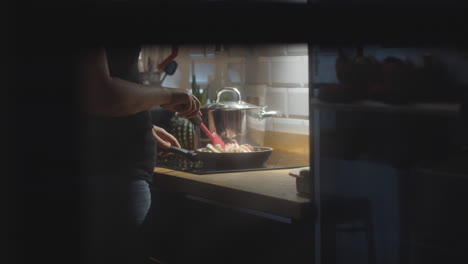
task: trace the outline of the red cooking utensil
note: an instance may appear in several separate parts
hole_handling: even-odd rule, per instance
[[[174,45],[173,44],[171,54],[162,62],[156,67],[158,67],[158,71],[162,71],[169,63],[171,63],[178,54],[178,46]]]
[[[225,143],[224,142],[216,132],[211,133],[201,120],[203,119],[199,116],[189,119],[192,123],[200,127],[200,128],[203,132],[203,133],[209,137],[212,143],[212,145],[216,146],[216,144],[218,144],[223,148],[225,147]]]

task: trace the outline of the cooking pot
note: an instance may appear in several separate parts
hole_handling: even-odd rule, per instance
[[[237,88],[231,87],[226,87],[219,90],[217,93],[216,101],[214,103],[205,105],[201,109],[203,121],[211,132],[216,132],[223,140],[223,141],[228,143],[235,139],[240,144],[245,144],[258,145],[258,142],[255,142],[251,136],[253,131],[252,122],[261,122],[264,118],[281,116],[281,113],[277,111],[266,111],[267,106],[259,106],[242,101],[241,94]],[[230,93],[234,95],[236,100],[232,101],[221,101],[221,96],[225,93]],[[200,135],[202,142],[209,140],[205,135]]]

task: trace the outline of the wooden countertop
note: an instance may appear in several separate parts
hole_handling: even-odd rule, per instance
[[[154,171],[155,173],[155,180],[162,188],[169,188],[175,191],[243,208],[256,210],[284,217],[295,219],[301,219],[310,209],[310,199],[302,197],[297,194],[295,178],[289,175],[290,169],[281,169],[239,172],[206,174],[201,175],[178,171],[165,168],[156,167]]]

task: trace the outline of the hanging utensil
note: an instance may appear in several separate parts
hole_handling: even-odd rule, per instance
[[[166,65],[164,69],[164,74],[161,80],[161,85],[167,75],[173,75],[177,69],[178,65],[176,61],[172,61]]]
[[[166,66],[172,62],[178,54],[178,47],[175,45],[172,46],[172,51],[170,55],[162,62],[158,65],[158,71],[161,71],[166,68]]]

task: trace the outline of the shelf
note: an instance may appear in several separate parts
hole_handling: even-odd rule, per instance
[[[440,115],[445,116],[454,116],[459,115],[460,103],[413,103],[401,105],[394,105],[368,100],[364,100],[351,103],[335,103],[323,102],[316,98],[311,98],[310,105],[311,109],[322,109],[333,110],[354,111],[377,112],[399,113],[416,114]]]
[[[438,169],[426,168],[416,168],[412,170],[418,174],[423,175],[427,175],[445,177],[468,179],[468,172],[451,171],[447,170]]]
[[[443,161],[435,162],[431,162],[430,164],[422,165],[415,167],[413,171],[420,174],[427,175],[447,177],[451,177],[468,179],[468,156],[452,156]]]

